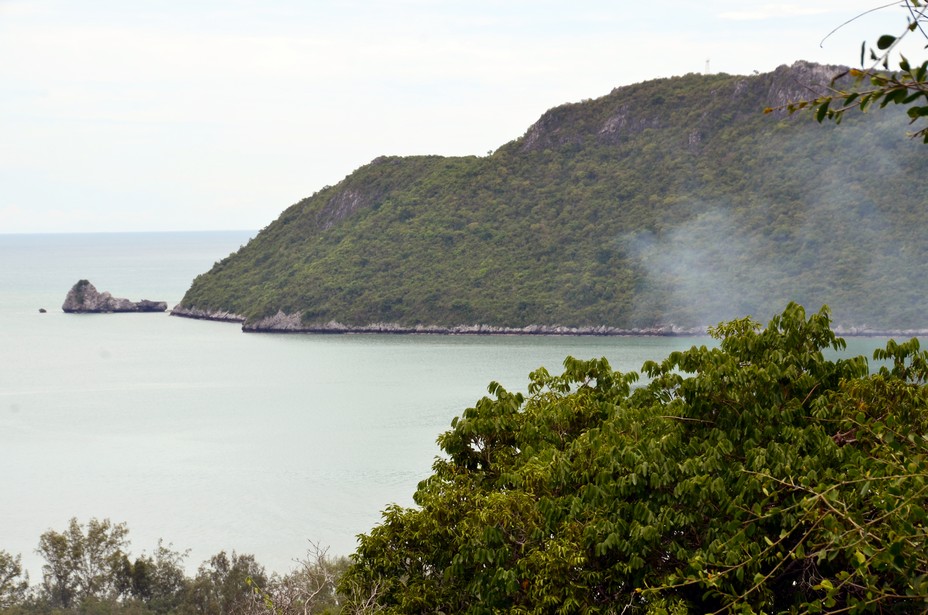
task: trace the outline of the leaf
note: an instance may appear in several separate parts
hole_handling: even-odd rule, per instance
[[[896,36],[885,34],[880,36],[877,42],[877,47],[881,50],[885,50],[892,46],[896,40]]]
[[[917,82],[921,82],[924,81],[928,72],[928,60],[927,62],[922,63],[919,67],[915,69],[912,75],[914,80]]]
[[[817,109],[815,118],[820,124],[828,114],[830,100],[826,100],[825,102],[820,105]]]
[[[825,578],[826,579],[822,579],[820,583],[813,587],[813,589],[817,589],[819,590],[824,589],[830,591],[834,589],[833,585],[829,579]]]

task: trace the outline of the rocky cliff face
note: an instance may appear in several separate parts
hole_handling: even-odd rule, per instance
[[[69,291],[62,306],[63,311],[69,313],[100,313],[123,312],[163,312],[167,310],[167,302],[153,301],[145,299],[138,302],[134,302],[128,299],[114,297],[108,292],[99,293],[95,287],[87,280],[79,280]]]
[[[517,144],[522,153],[594,143],[618,145],[647,130],[657,130],[680,124],[673,117],[692,108],[723,108],[730,118],[723,123],[714,122],[711,113],[704,113],[685,123],[688,131],[681,133],[681,144],[697,145],[702,133],[730,123],[736,115],[753,116],[758,115],[758,107],[780,108],[791,102],[814,98],[830,91],[832,79],[847,72],[847,67],[835,65],[821,65],[805,61],[798,61],[789,66],[783,65],[770,73],[732,80],[730,75],[688,75],[681,78],[665,79],[616,88],[609,95],[579,103],[568,103],[549,110],[531,126]],[[654,91],[652,96],[639,96],[640,91]],[[780,110],[775,115],[787,117],[786,110]],[[849,83],[847,78],[839,83]]]

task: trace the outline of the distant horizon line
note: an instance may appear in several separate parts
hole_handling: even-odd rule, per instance
[[[0,231],[0,236],[42,235],[84,235],[127,234],[167,234],[190,233],[257,233],[261,229],[211,229],[203,230],[188,229],[184,230],[157,230],[153,231],[137,230],[115,231],[30,231],[8,232]]]

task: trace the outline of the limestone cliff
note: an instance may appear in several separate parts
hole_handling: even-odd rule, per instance
[[[115,298],[108,292],[101,293],[87,280],[81,279],[69,291],[62,306],[62,310],[67,313],[101,313],[124,312],[163,312],[167,310],[167,303],[162,301],[151,301],[146,299],[136,302],[123,298]]]

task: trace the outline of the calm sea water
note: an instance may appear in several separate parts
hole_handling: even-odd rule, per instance
[[[542,364],[554,373],[568,354],[583,358],[606,356],[617,370],[638,370],[645,359],[661,359],[673,350],[708,342],[702,338],[482,337],[342,335],[244,335],[236,325],[183,319],[158,314],[66,315],[59,308],[69,287],[82,277],[122,298],[165,300],[173,307],[194,277],[247,241],[250,232],[0,236],[0,549],[21,554],[36,583],[41,562],[33,552],[43,530],[63,530],[69,519],[109,518],[129,525],[133,554],[152,550],[160,537],[180,549],[190,549],[189,569],[223,549],[253,554],[269,569],[287,573],[312,539],[330,547],[332,554],[350,554],[357,536],[377,523],[386,504],[410,505],[416,483],[427,476],[438,449],[434,441],[456,416],[485,394],[488,383],[495,379],[511,390],[524,390],[528,373]],[[882,340],[852,340],[850,351],[867,353]]]

